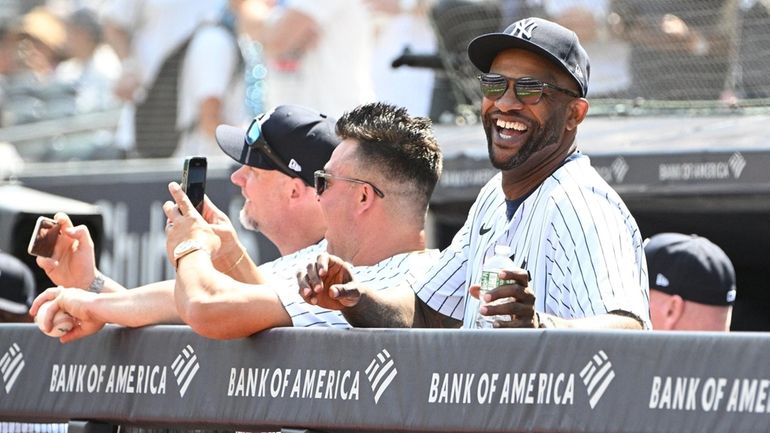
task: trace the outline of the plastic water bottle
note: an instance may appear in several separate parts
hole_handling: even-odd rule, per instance
[[[510,259],[511,249],[508,245],[499,244],[494,247],[494,255],[486,260],[483,265],[481,275],[480,306],[486,305],[483,296],[489,291],[499,286],[512,283],[514,281],[498,279],[498,273],[502,270],[511,270],[515,268],[514,262]],[[484,316],[478,311],[476,319],[476,328],[492,328],[494,320],[511,320],[509,315]],[[495,305],[507,302],[509,298],[504,298],[490,302],[489,305]]]

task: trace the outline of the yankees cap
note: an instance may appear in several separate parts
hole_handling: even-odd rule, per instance
[[[252,127],[261,127],[261,133],[269,147],[273,150],[274,155],[308,185],[312,186],[314,182],[314,172],[323,168],[330,158],[335,147],[340,141],[335,132],[335,120],[326,115],[306,107],[295,105],[281,105],[265,115],[260,121],[255,123]],[[233,159],[242,164],[262,169],[283,171],[266,155],[257,147],[251,147],[246,142],[246,129],[228,125],[219,125],[216,130],[216,140],[222,150]]]
[[[590,73],[589,58],[585,50],[580,44],[578,37],[574,32],[556,23],[540,18],[525,18],[510,25],[502,32],[485,34],[477,37],[471,41],[468,47],[468,54],[471,61],[478,69],[484,72],[489,72],[492,62],[499,52],[507,49],[518,48],[530,51],[543,56],[549,59],[559,66],[575,79],[580,89],[579,93],[581,97],[585,97],[588,91],[588,85]]]
[[[648,265],[649,287],[670,294],[676,294],[687,300],[703,304],[728,306],[733,304],[736,294],[736,282],[733,264],[723,250],[706,238],[695,235],[687,235],[676,233],[660,233],[647,240],[644,247]]]

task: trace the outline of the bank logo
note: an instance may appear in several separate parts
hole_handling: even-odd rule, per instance
[[[366,369],[365,373],[372,389],[374,396],[375,404],[377,404],[382,394],[388,387],[397,374],[397,369],[391,356],[387,350],[383,349],[380,353],[378,353]]]
[[[741,175],[743,171],[747,164],[745,159],[738,151],[729,158],[728,163],[734,177],[734,178],[738,179]]]
[[[20,349],[17,343],[13,343],[6,353],[0,359],[0,372],[6,392],[9,394],[19,375],[25,366],[25,362],[23,358],[23,354]]]
[[[199,369],[199,364],[195,353],[191,345],[187,345],[177,357],[171,365],[172,371],[179,387],[180,396],[184,397],[188,387],[195,376]]]
[[[587,389],[590,407],[593,409],[602,397],[615,376],[611,362],[604,351],[600,350],[585,366],[580,373],[583,382]]]
[[[623,157],[617,157],[613,162],[610,167],[613,174],[614,178],[617,183],[622,183],[625,177],[629,170],[629,166]]]

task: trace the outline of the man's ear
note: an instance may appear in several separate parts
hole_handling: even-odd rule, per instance
[[[297,177],[298,178],[291,178],[290,181],[290,198],[294,199],[301,198],[304,194],[315,193],[314,189],[308,188],[306,184],[302,179]]]
[[[584,120],[586,116],[588,111],[589,105],[588,101],[584,98],[574,98],[570,103],[568,107],[568,116],[567,120],[566,125],[567,130],[572,130],[576,129],[579,124]]]
[[[667,301],[665,307],[665,321],[668,329],[676,329],[677,324],[681,319],[684,314],[685,306],[685,301],[680,295],[671,295]]]
[[[359,211],[363,212],[367,210],[372,207],[377,196],[370,184],[360,184],[358,199],[359,203]]]

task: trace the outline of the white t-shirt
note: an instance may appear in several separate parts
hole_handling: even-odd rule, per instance
[[[237,42],[231,32],[221,26],[203,25],[195,33],[189,44],[182,63],[182,72],[180,76],[177,111],[177,128],[183,132],[175,154],[179,156],[192,155],[221,156],[222,153],[213,136],[208,138],[197,128],[188,131],[189,126],[198,121],[201,103],[208,98],[213,97],[219,98],[222,102],[221,111],[221,123],[239,125],[247,120],[245,100],[245,84],[243,72],[240,68],[239,54]]]
[[[351,326],[340,312],[327,309],[306,303],[299,294],[295,275],[297,271],[304,270],[308,263],[314,262],[319,254],[326,251],[326,240],[319,243],[259,267],[264,272],[270,272],[277,277],[284,276],[283,282],[278,279],[272,284],[284,307],[290,316],[294,327],[325,327],[350,328]],[[353,276],[356,281],[363,283],[369,288],[379,290],[405,285],[413,288],[415,282],[421,280],[439,256],[438,250],[424,250],[395,255],[371,266],[353,266]]]
[[[296,10],[312,18],[318,27],[318,37],[312,46],[298,59],[298,68],[293,71],[279,71],[271,66],[267,81],[268,106],[291,103],[310,107],[336,118],[361,104],[374,101],[374,94],[371,75],[371,64],[373,29],[370,15],[361,0],[287,0],[283,8]],[[283,13],[280,7],[277,13]]]
[[[464,225],[422,282],[416,285],[416,295],[432,309],[463,322],[465,328],[473,328],[480,302],[475,298],[467,295],[470,284],[478,284],[484,259],[493,255],[494,246],[499,243],[511,246],[514,264],[530,271],[532,279],[530,283],[536,295],[535,310],[566,318],[588,317],[618,310],[632,313],[644,321],[646,328],[650,329],[647,269],[640,233],[635,221],[618,195],[591,166],[588,156],[580,155],[563,165],[549,177],[522,203],[509,222],[506,215],[507,206],[501,184],[502,174],[495,175],[482,189]]]

